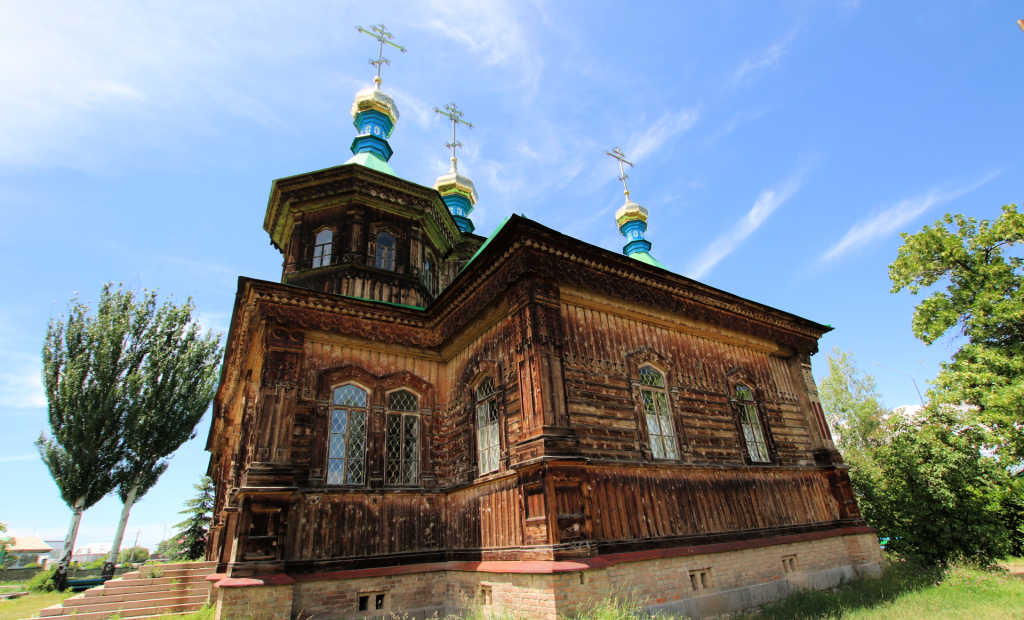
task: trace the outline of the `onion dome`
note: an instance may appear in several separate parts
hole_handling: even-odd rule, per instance
[[[350,147],[353,155],[346,163],[357,163],[385,173],[397,176],[389,164],[393,151],[387,140],[390,136],[399,117],[399,112],[393,98],[380,89],[381,78],[377,75],[374,79],[374,86],[365,88],[357,92],[351,110],[354,125],[358,132]]]
[[[647,227],[648,212],[646,208],[630,200],[627,193],[627,202],[616,211],[615,217],[620,233],[627,239],[627,243],[623,246],[623,254],[645,263],[663,268],[665,267],[650,254],[651,242],[644,238]]]
[[[473,209],[477,199],[476,191],[472,180],[457,172],[454,166],[451,170],[437,178],[434,185],[452,214],[459,229],[463,232],[473,233],[475,227],[469,216]]]
[[[468,216],[472,211],[477,200],[477,196],[474,184],[468,177],[458,173],[456,149],[462,145],[456,138],[456,130],[459,123],[471,128],[472,124],[462,118],[463,114],[454,103],[450,103],[441,108],[435,108],[435,112],[450,120],[452,127],[451,141],[445,145],[451,150],[451,167],[449,171],[436,179],[434,185],[451,213],[460,231],[467,233],[473,233],[475,226]]]
[[[627,239],[627,243],[623,246],[623,254],[639,261],[664,269],[663,265],[650,254],[651,243],[643,237],[647,227],[648,213],[647,209],[631,200],[627,182],[628,176],[625,171],[625,166],[633,166],[632,162],[628,161],[620,148],[617,147],[605,153],[618,161],[620,173],[619,180],[623,183],[624,189],[625,203],[617,210],[615,215],[617,225],[621,234]]]

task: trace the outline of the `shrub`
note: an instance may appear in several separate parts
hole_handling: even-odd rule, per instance
[[[53,579],[56,569],[43,570],[37,573],[26,583],[26,588],[31,591],[44,592],[51,592],[56,590],[56,586]]]

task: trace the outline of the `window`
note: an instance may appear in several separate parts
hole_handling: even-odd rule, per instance
[[[383,231],[377,234],[376,243],[376,267],[382,269],[393,271],[395,268],[395,238],[391,233]]]
[[[653,457],[657,459],[678,459],[678,449],[673,421],[666,390],[666,384],[664,375],[652,367],[644,366],[639,369],[639,375],[646,423]]]
[[[498,470],[500,447],[498,416],[497,390],[491,378],[487,377],[479,385],[476,390],[476,408],[478,463],[479,473],[484,474]]]
[[[325,229],[320,231],[316,235],[313,249],[312,268],[330,265],[332,261],[333,233],[330,229]]]
[[[338,485],[356,485],[365,483],[366,422],[367,418],[367,392],[354,384],[347,384],[334,389],[330,416],[327,479],[327,484]]]
[[[743,438],[750,461],[760,463],[770,462],[770,459],[764,434],[759,418],[757,406],[752,390],[744,384],[738,384],[735,390],[736,402],[739,409],[740,422]]]
[[[429,258],[425,258],[421,275],[421,282],[422,284],[429,294],[434,295],[433,279],[432,264]]]
[[[388,398],[388,410],[386,418],[385,483],[392,485],[414,485],[418,483],[419,467],[419,453],[418,446],[419,430],[418,397],[409,390],[402,389],[389,393]]]

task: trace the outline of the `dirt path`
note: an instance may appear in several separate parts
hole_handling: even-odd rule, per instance
[[[1012,575],[1019,578],[1024,578],[1024,560],[1020,559],[1016,559],[1011,561],[1000,563],[1000,566],[1007,569],[1010,573]]]

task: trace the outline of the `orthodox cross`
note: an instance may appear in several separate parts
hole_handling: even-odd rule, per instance
[[[618,179],[624,184],[624,194],[628,202],[629,199],[629,192],[627,182],[628,176],[625,171],[624,164],[628,165],[632,167],[633,163],[625,159],[625,155],[619,147],[615,147],[610,151],[606,151],[607,155],[617,160],[619,165],[620,173]]]
[[[392,46],[404,53],[407,51],[404,47],[392,41],[393,35],[383,24],[371,25],[370,31],[360,26],[356,27],[357,31],[369,35],[379,42],[378,56],[376,60],[372,59],[368,62],[372,65],[377,67],[377,74],[374,80],[375,84],[379,87],[381,80],[381,73],[382,65],[390,65],[390,61],[383,56],[383,46],[387,44]]]
[[[456,148],[464,145],[456,140],[456,129],[459,122],[470,128],[473,127],[472,123],[464,120],[462,111],[458,109],[455,103],[450,103],[441,108],[434,107],[435,112],[451,120],[452,134],[451,142],[445,145],[452,150],[451,162],[453,171],[457,170]]]

